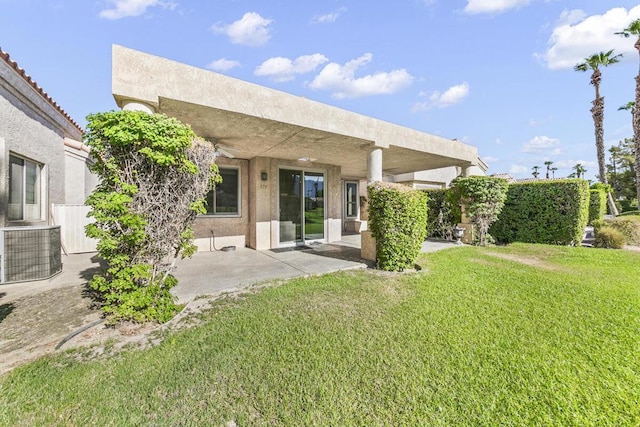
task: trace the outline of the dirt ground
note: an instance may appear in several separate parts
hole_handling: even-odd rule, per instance
[[[0,375],[45,355],[81,347],[91,350],[83,352],[83,357],[98,357],[107,351],[111,354],[131,345],[144,348],[157,344],[163,335],[156,333],[168,329],[175,329],[194,326],[200,322],[195,315],[210,307],[212,302],[223,296],[234,295],[259,288],[261,286],[252,287],[243,291],[238,290],[196,299],[188,303],[180,314],[164,325],[150,324],[143,325],[130,323],[120,324],[116,327],[109,327],[100,322],[102,314],[86,284],[52,289],[30,295],[10,299],[0,287]],[[89,327],[76,335],[69,336],[88,326]]]
[[[64,339],[84,326],[98,322],[102,317],[101,312],[86,285],[76,285],[76,286],[52,289],[32,295],[25,296],[6,302],[2,300],[6,295],[0,287],[0,375],[44,355],[77,347],[93,347],[95,352],[100,352],[102,347],[108,340],[119,342],[123,345],[130,342],[141,341],[154,330],[158,329],[159,325],[121,325],[116,328],[106,326],[101,322],[62,343]]]

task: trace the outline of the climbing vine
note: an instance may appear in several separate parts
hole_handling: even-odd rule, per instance
[[[101,294],[104,300],[104,310],[112,322],[123,320],[164,322],[171,318],[177,310],[175,299],[169,290],[177,284],[177,279],[171,274],[178,258],[190,256],[194,253],[192,225],[197,215],[206,211],[204,198],[207,192],[219,179],[214,150],[210,143],[197,138],[191,129],[177,120],[163,115],[129,111],[114,111],[89,115],[85,138],[95,162],[91,169],[100,179],[100,183],[86,202],[91,208],[89,215],[96,221],[86,227],[87,236],[100,240],[97,247],[100,255],[108,264],[106,271],[93,277],[89,285]]]

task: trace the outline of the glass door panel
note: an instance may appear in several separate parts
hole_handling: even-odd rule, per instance
[[[280,212],[279,216],[280,228],[280,243],[298,242],[302,240],[302,225],[301,221],[302,201],[301,195],[302,193],[302,171],[281,169],[279,172],[279,204]]]
[[[304,172],[304,192],[305,196],[304,211],[304,234],[305,240],[319,240],[324,239],[324,221],[325,217],[324,208],[324,174],[313,172]]]

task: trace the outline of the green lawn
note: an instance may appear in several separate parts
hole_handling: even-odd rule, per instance
[[[206,316],[206,325],[169,335],[161,345],[150,350],[128,352],[106,359],[81,364],[70,357],[47,357],[0,378],[0,425],[185,425],[222,426],[233,420],[239,425],[275,425],[368,426],[377,425],[480,426],[513,425],[638,426],[640,422],[640,252],[525,245],[513,245],[506,248],[455,248],[422,257],[423,272],[393,275],[369,271],[347,272],[297,280],[243,298],[222,300]]]

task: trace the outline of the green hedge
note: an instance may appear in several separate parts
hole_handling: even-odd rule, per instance
[[[453,237],[453,229],[456,224],[448,194],[450,190],[442,189],[432,189],[428,190],[424,190],[428,197],[427,206],[427,237],[451,240]]]
[[[590,224],[596,220],[602,220],[606,214],[607,204],[607,197],[606,193],[603,189],[595,188],[597,189],[591,188],[589,194],[590,192],[589,205],[589,214],[588,223]]]
[[[427,215],[427,196],[425,192],[412,189],[403,185],[377,182],[368,186],[369,208],[369,227],[376,241],[376,253],[378,265],[381,269],[391,271],[401,271],[407,268],[413,268],[426,235]]]
[[[589,210],[589,189],[587,181],[580,179],[566,179],[562,180],[539,181],[510,184],[507,194],[507,200],[498,220],[491,229],[491,233],[499,242],[508,243],[517,241],[521,242],[555,244],[567,245],[580,243],[588,220]]]

